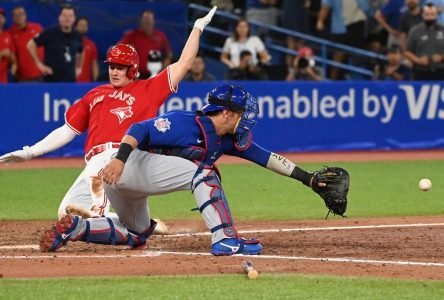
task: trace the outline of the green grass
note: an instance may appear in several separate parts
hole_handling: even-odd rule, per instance
[[[412,161],[404,162],[341,163],[337,164],[348,169],[351,175],[351,185],[347,215],[353,217],[402,216],[417,215],[439,215],[444,213],[443,199],[439,196],[444,194],[444,161]],[[325,216],[326,210],[322,200],[306,187],[292,179],[281,176],[263,168],[253,165],[221,165],[223,185],[235,219],[260,220],[320,219]],[[42,220],[55,218],[60,201],[81,170],[81,169],[0,170],[0,220]],[[196,205],[192,193],[188,191],[153,197],[149,199],[152,216],[164,219],[181,219],[200,218],[199,213],[189,211]],[[428,192],[421,192],[418,188],[418,180],[425,177],[431,179],[434,188]],[[309,170],[319,169],[322,164],[302,164],[303,168]]]
[[[160,276],[138,277],[98,277],[54,279],[6,279],[0,280],[0,299],[101,299],[105,297],[109,299],[241,299],[384,299],[444,299],[444,281],[417,281],[382,279],[367,279],[347,277],[313,276],[278,274],[261,274],[257,280],[249,280],[243,275],[191,276]]]

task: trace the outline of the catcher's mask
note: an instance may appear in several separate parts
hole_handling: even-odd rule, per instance
[[[245,141],[248,143],[251,139],[251,129],[257,122],[255,118],[259,111],[258,107],[257,100],[241,87],[229,85],[224,85],[215,88],[208,94],[208,104],[202,107],[201,111],[205,114],[212,111],[229,110],[241,113],[241,116],[234,131],[238,142],[241,142],[240,147],[243,143],[240,141]]]
[[[119,44],[112,47],[109,51],[107,55],[106,63],[110,64],[112,63],[129,67],[128,68],[127,75],[129,79],[136,79],[139,75],[138,69],[139,67],[139,57],[134,47],[130,45],[126,44]]]

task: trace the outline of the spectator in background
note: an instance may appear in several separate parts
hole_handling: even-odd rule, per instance
[[[409,32],[412,27],[422,22],[422,10],[420,4],[420,0],[405,0],[405,4],[408,10],[402,13],[400,20],[400,29],[401,33],[400,40],[400,44],[403,50],[405,50],[407,45],[407,37]]]
[[[437,21],[438,24],[444,26],[444,0],[421,0],[423,1],[422,5],[428,4],[432,4],[435,6],[436,6],[438,12]]]
[[[206,72],[205,61],[203,57],[199,52],[194,59],[190,70],[184,78],[184,81],[191,81],[195,82],[206,81],[214,81],[217,79],[210,73]]]
[[[4,31],[4,27],[6,20],[6,13],[4,9],[0,7],[0,83],[8,83],[8,73],[10,69],[13,74],[15,74],[17,67],[14,52],[14,45],[11,37],[9,32]]]
[[[81,70],[76,79],[77,82],[89,82],[96,81],[99,75],[98,56],[96,44],[90,39],[85,35],[88,33],[89,25],[89,20],[85,17],[81,17],[77,19],[75,29],[82,35],[84,56],[83,63],[81,66]]]
[[[17,6],[12,10],[13,23],[9,31],[13,41],[15,50],[15,54],[17,58],[17,70],[16,77],[18,82],[39,82],[43,81],[42,73],[38,68],[26,46],[29,41],[40,34],[43,30],[42,26],[38,23],[27,22],[27,15],[25,9],[21,6]],[[37,54],[40,60],[43,60],[44,54],[44,50],[42,46],[37,49]]]
[[[259,37],[250,35],[250,29],[247,19],[241,19],[236,22],[234,33],[232,37],[227,38],[223,47],[222,53],[220,59],[223,63],[227,65],[229,69],[237,68],[240,64],[240,53],[245,50],[248,50],[252,55],[252,64],[257,65],[259,61],[262,64],[267,64],[271,60],[271,56],[268,53],[263,43]]]
[[[286,79],[287,81],[298,80],[315,81],[319,81],[323,80],[322,70],[318,68],[315,61],[313,51],[310,47],[304,47],[298,50],[298,56],[294,59],[293,64],[290,69]]]
[[[367,44],[367,49],[371,51],[376,52],[382,53],[384,48],[386,48],[388,33],[379,23],[374,17],[376,12],[385,4],[386,0],[370,0],[369,3],[370,6],[368,14],[367,23],[367,32],[366,36]]]
[[[253,60],[253,56],[251,52],[247,50],[243,50],[240,54],[240,58],[239,67],[230,69],[227,74],[226,79],[231,80],[267,80],[268,78],[267,74],[256,64],[255,64]]]
[[[387,44],[387,48],[394,44],[400,45],[400,38],[401,34],[400,29],[400,20],[402,12],[402,8],[404,7],[404,0],[388,0],[386,4],[382,6],[380,10],[376,11],[374,17],[384,29],[388,31],[389,34]]]
[[[149,64],[150,62],[150,57],[157,57],[160,51],[161,55],[162,67],[158,71],[171,63],[173,54],[167,37],[163,32],[155,28],[155,15],[153,11],[149,10],[144,10],[140,19],[140,27],[125,33],[119,43],[130,44],[134,46],[140,57],[140,78],[145,79],[156,75],[155,72],[151,72]]]
[[[368,0],[347,0],[347,5],[343,5],[346,1],[338,0],[322,0],[322,6],[318,18],[316,26],[317,30],[322,32],[325,28],[324,24],[327,17],[331,10],[331,32],[333,36],[333,40],[338,43],[349,45],[354,47],[361,48],[365,45],[365,32],[366,14],[369,10],[369,4]],[[346,59],[346,54],[342,51],[338,50],[334,52],[333,58],[335,61],[342,62]],[[341,74],[339,68],[331,68],[330,77],[335,80],[341,79]]]
[[[246,0],[246,19],[256,21],[269,25],[277,25],[278,18],[280,15],[280,11],[277,7],[279,0]],[[258,29],[257,34],[263,38],[264,38],[267,31],[266,29]],[[303,1],[304,0],[299,0],[296,2]]]
[[[303,33],[308,33],[308,16],[309,0],[293,1],[295,0],[284,0],[282,6],[282,26],[287,29]],[[304,40],[297,38],[293,36],[288,35],[286,36],[287,48],[294,50],[298,50],[304,46]],[[292,55],[286,55],[286,63],[288,67],[290,67],[295,57]]]
[[[27,48],[39,69],[43,74],[45,82],[76,82],[76,73],[80,73],[80,67],[83,63],[83,46],[82,37],[73,27],[76,17],[74,8],[68,4],[61,7],[58,18],[60,24],[45,30],[37,37],[28,41]],[[37,46],[44,46],[44,62],[41,61],[38,55]]]
[[[379,64],[376,65],[375,70],[375,74],[374,79],[379,80],[395,81],[410,80],[410,68],[406,66],[403,62],[403,57],[402,48],[397,45],[392,45],[387,52],[387,62],[383,61]]]
[[[414,26],[409,33],[407,43],[407,50],[405,54],[406,58],[413,64],[413,80],[444,80],[444,27],[437,24],[437,16],[438,12],[437,7],[431,4],[429,4],[423,7],[423,22]]]
[[[308,29],[310,33],[316,36],[318,36],[319,33],[316,28],[317,21],[321,7],[321,0],[309,0],[308,3],[308,13],[307,11],[308,16],[307,20],[308,24]],[[328,23],[331,20],[327,20]]]

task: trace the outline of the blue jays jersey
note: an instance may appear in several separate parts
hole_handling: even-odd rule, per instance
[[[133,124],[126,134],[135,138],[139,143],[138,149],[146,151],[150,151],[150,149],[164,149],[159,153],[174,155],[178,151],[170,151],[167,149],[187,149],[199,153],[197,159],[194,155],[193,159],[212,166],[216,160],[224,154],[241,157],[265,167],[271,154],[271,152],[252,142],[250,146],[245,149],[237,149],[234,135],[217,136],[215,128],[210,118],[203,116],[199,116],[196,112],[180,111],[174,111],[159,117]]]

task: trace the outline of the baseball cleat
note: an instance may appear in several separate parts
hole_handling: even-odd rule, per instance
[[[255,239],[233,238],[226,238],[212,245],[211,253],[216,256],[227,256],[235,254],[255,255],[260,254],[263,248],[259,241]]]
[[[54,252],[61,247],[67,243],[71,236],[78,223],[79,217],[70,215],[66,215],[54,225],[53,225],[51,229],[45,231],[41,238],[39,245],[42,252]]]

